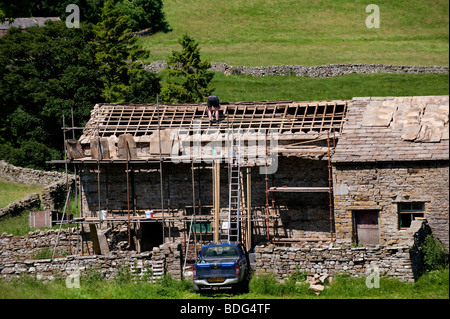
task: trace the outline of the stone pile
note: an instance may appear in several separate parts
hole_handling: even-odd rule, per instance
[[[328,275],[328,274],[321,275],[317,274],[315,274],[311,276],[307,276],[306,280],[304,281],[298,281],[297,280],[296,285],[308,285],[308,289],[313,291],[318,295],[327,287],[326,284],[330,284],[333,280],[333,277]]]
[[[164,243],[158,247],[154,247],[152,252],[153,254],[152,260],[154,263],[154,269],[158,269],[159,273],[154,270],[154,275],[162,275],[161,270],[166,274],[169,274],[172,278],[177,279],[182,279],[182,271],[181,273],[182,265],[182,259],[181,243]]]

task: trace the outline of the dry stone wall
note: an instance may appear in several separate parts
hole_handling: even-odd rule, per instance
[[[359,247],[355,248],[343,247],[316,248],[300,247],[277,247],[272,245],[265,247],[256,247],[256,262],[257,273],[273,273],[280,279],[286,278],[297,271],[305,271],[310,275],[333,275],[337,273],[345,273],[354,276],[366,276],[370,266],[378,266],[381,276],[389,276],[396,277],[404,281],[414,281],[414,275],[410,258],[410,247],[400,246],[384,248],[378,247],[369,248],[367,247]]]
[[[120,270],[128,269],[130,273],[138,279],[154,280],[168,273],[173,279],[183,279],[182,267],[183,255],[180,243],[166,243],[154,248],[150,251],[139,253],[132,251],[115,251],[105,255],[90,255],[86,256],[74,255],[58,257],[69,252],[69,243],[74,249],[80,239],[74,228],[69,239],[68,229],[62,231],[58,238],[58,230],[37,230],[22,237],[9,235],[4,233],[0,235],[0,278],[13,278],[23,275],[31,275],[43,280],[52,280],[58,277],[66,277],[78,269],[82,275],[89,275],[89,271],[95,271],[107,279],[114,278]],[[274,273],[279,279],[283,279],[298,271],[305,271],[310,275],[333,275],[339,273],[345,273],[354,276],[366,276],[369,268],[377,266],[380,276],[396,277],[401,280],[413,282],[422,272],[422,256],[420,248],[426,237],[432,231],[425,220],[414,222],[401,245],[361,247],[304,245],[288,247],[282,247],[273,245],[265,246],[257,246],[255,250],[256,274]],[[52,250],[58,239],[56,258],[44,258],[38,259],[34,257],[44,250]]]
[[[71,255],[60,257],[69,253],[69,243],[74,250],[80,238],[76,233],[74,228],[69,239],[68,229],[61,231],[58,243],[55,258],[40,258],[34,257],[43,251],[52,252],[58,236],[58,230],[42,231],[38,230],[21,237],[4,234],[0,235],[0,278],[10,279],[24,275],[31,275],[43,280],[52,280],[58,277],[65,278],[77,271],[82,275],[89,275],[89,272],[96,272],[100,274],[106,279],[114,278],[121,271],[128,270],[130,274],[137,279],[148,280],[156,280],[167,274],[178,280],[182,278],[182,259],[181,245],[177,243],[166,243],[156,247],[151,251],[140,253],[133,251],[118,251],[105,255]]]
[[[0,262],[7,260],[12,260],[32,258],[41,255],[45,252],[53,251],[54,246],[57,242],[57,247],[56,254],[59,255],[63,254],[68,255],[70,245],[74,252],[77,245],[81,238],[77,235],[76,228],[71,228],[70,241],[69,240],[69,229],[62,229],[58,239],[57,239],[59,231],[54,229],[30,231],[26,236],[14,236],[10,234],[4,233],[0,235]]]
[[[42,186],[47,186],[52,184],[62,179],[65,180],[66,174],[61,172],[37,170],[29,168],[25,168],[19,167],[9,164],[3,160],[0,160],[0,180],[9,181],[15,183],[20,183],[28,185],[36,184]]]
[[[255,250],[256,270],[258,274],[273,273],[280,279],[286,278],[296,272],[306,271],[310,275],[331,275],[343,273],[358,277],[366,276],[377,268],[380,276],[394,277],[404,281],[413,282],[423,273],[423,257],[420,249],[426,237],[432,231],[425,220],[414,222],[409,231],[405,233],[404,240],[401,245],[385,246],[380,245],[364,247],[332,246],[323,247],[313,246],[307,246],[279,247],[274,245],[264,246],[257,246]]]
[[[15,201],[7,206],[1,209],[0,210],[0,218],[7,215],[13,216],[17,215],[26,210],[30,210],[35,209],[40,207],[41,201],[39,197],[39,194],[35,193],[31,194],[27,194],[22,200]]]
[[[231,74],[240,75],[264,76],[271,75],[291,75],[313,77],[330,77],[351,74],[392,73],[400,73],[421,74],[425,73],[446,74],[450,71],[447,66],[422,66],[400,65],[366,64],[336,64],[312,66],[298,65],[256,66],[258,67],[242,66],[234,66],[219,62],[212,62],[210,71],[224,72],[227,76]],[[155,61],[145,66],[145,69],[151,72],[161,72],[168,64],[164,61]]]
[[[0,159],[0,180],[8,181],[14,183],[19,183],[29,185],[37,185],[44,186],[42,193],[42,205],[44,210],[59,210],[64,207],[67,191],[67,182],[71,188],[74,186],[74,179],[73,175],[67,175],[64,173],[53,171],[45,171],[19,167],[10,164]],[[11,204],[7,211],[0,210],[0,218],[10,212],[14,214],[20,214],[22,211],[35,208],[39,208],[41,202],[36,199],[37,194],[30,194],[20,201]]]

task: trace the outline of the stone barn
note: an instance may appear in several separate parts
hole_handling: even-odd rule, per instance
[[[449,96],[418,96],[416,97],[387,97],[357,98],[348,103],[348,108],[342,133],[333,156],[334,212],[337,240],[364,244],[393,245],[404,239],[413,220],[426,218],[434,235],[449,247]]]
[[[205,104],[158,105],[154,104],[97,104],[79,140],[67,140],[67,153],[79,176],[80,212],[77,222],[105,229],[113,229],[121,223],[123,232],[127,232],[118,245],[142,251],[149,250],[165,241],[204,242],[223,240],[244,242],[250,248],[260,241],[270,240],[281,243],[328,242],[334,238],[332,207],[331,165],[330,156],[339,138],[348,101],[304,102],[273,101],[222,104],[220,123],[210,126]],[[240,219],[240,228],[235,222]]]
[[[286,101],[224,103],[221,108],[221,122],[210,126],[205,104],[100,104],[95,106],[80,138],[66,141],[68,159],[78,174],[79,212],[76,222],[88,227],[83,227],[97,241],[107,241],[106,249],[131,249],[147,251],[165,242],[181,242],[186,250],[189,244],[223,241],[242,241],[249,249],[261,242],[269,240],[276,244],[287,245],[291,244],[328,245],[331,241],[337,244],[392,245],[409,236],[408,229],[414,220],[426,219],[435,235],[448,246],[448,96],[426,97],[355,98],[347,101],[294,102]]]

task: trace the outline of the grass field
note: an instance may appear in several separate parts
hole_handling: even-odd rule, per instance
[[[249,292],[235,295],[229,293],[205,294],[194,294],[192,286],[192,282],[187,280],[179,281],[166,277],[159,283],[134,282],[125,276],[120,277],[116,280],[106,281],[94,273],[81,277],[80,288],[68,289],[63,278],[50,283],[46,283],[28,276],[10,281],[0,280],[0,299],[102,299],[218,299],[270,299],[284,298],[307,299],[440,299],[449,299],[449,273],[448,269],[432,271],[424,275],[415,283],[408,283],[390,278],[381,278],[379,288],[367,288],[364,278],[354,278],[346,276],[338,276],[335,281],[331,284],[317,297],[313,291],[308,289],[308,284],[297,285],[294,280],[288,280],[283,283],[278,282],[270,275],[260,276],[250,279]]]
[[[290,76],[273,76],[257,77],[238,75],[225,76],[217,71],[210,85],[215,88],[214,93],[218,95],[223,102],[246,101],[279,100],[308,101],[343,99],[350,99],[354,97],[373,96],[411,96],[434,95],[449,95],[449,74],[367,74],[361,75],[355,74],[326,78],[314,78]]]
[[[252,66],[289,64],[312,65],[343,63],[375,63],[401,65],[449,65],[449,2],[445,0],[385,0],[378,4],[380,9],[380,28],[367,28],[365,21],[369,14],[365,10],[370,1],[318,0],[231,0],[227,1],[215,0],[165,0],[163,10],[173,31],[142,38],[138,41],[142,46],[150,50],[152,60],[166,60],[173,50],[179,50],[178,40],[185,32],[201,43],[202,58],[215,62],[225,62],[232,65],[247,65]]]

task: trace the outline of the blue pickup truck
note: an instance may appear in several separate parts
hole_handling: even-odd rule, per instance
[[[193,279],[194,291],[199,292],[208,289],[212,290],[223,289],[231,289],[236,292],[240,291],[244,291],[248,289],[249,271],[249,264],[248,255],[240,244],[217,244],[215,245],[207,245],[203,247],[199,255],[198,260],[193,267]]]

